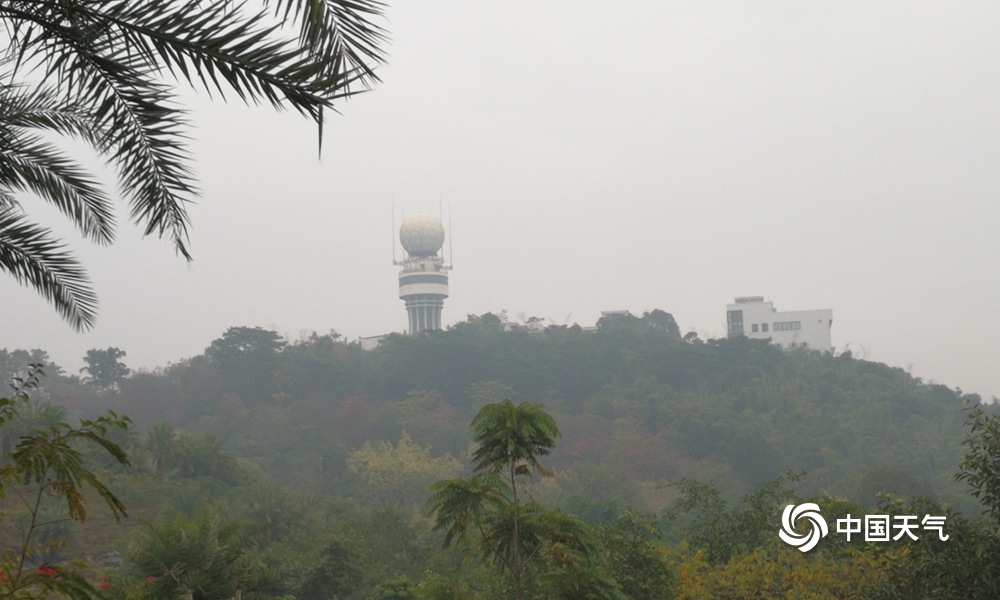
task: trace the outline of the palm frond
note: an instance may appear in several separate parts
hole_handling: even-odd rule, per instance
[[[90,288],[88,279],[83,269],[62,244],[53,238],[49,231],[30,223],[14,209],[0,210],[0,268],[20,283],[33,287],[56,307],[58,311],[75,329],[80,330],[91,327],[96,320],[97,297]]]
[[[333,101],[355,92],[355,82],[363,89],[376,79],[373,68],[384,58],[379,46],[385,39],[385,31],[373,21],[382,14],[384,4],[370,0],[274,0],[274,13],[291,17],[299,29],[299,41],[284,36],[285,24],[263,12],[248,12],[245,3],[190,0],[169,2],[136,2],[129,0],[97,0],[89,2],[11,2],[0,5],[0,19],[7,24],[17,64],[41,61],[48,79],[60,82],[60,91],[92,110],[98,126],[108,135],[100,143],[118,167],[124,193],[129,196],[132,219],[145,225],[145,233],[171,237],[177,250],[188,259],[186,206],[197,194],[184,145],[186,125],[183,113],[175,106],[173,90],[160,80],[167,71],[178,80],[224,96],[231,90],[247,103],[267,102],[276,108],[288,106],[322,124],[324,108],[332,107]]]
[[[286,21],[290,18],[299,25],[300,33],[300,42],[309,48],[314,56],[344,56],[347,60],[345,67],[347,72],[358,73],[363,84],[378,80],[374,70],[374,65],[382,62],[385,58],[380,46],[387,40],[386,30],[374,22],[376,18],[381,17],[386,7],[385,3],[375,0],[309,0],[305,2],[293,0],[265,0],[265,6],[273,4],[276,14]]]
[[[528,468],[544,475],[549,473],[538,461],[537,457],[549,454],[555,445],[555,439],[561,435],[555,420],[539,406],[524,402],[516,406],[508,399],[498,403],[489,404],[481,408],[472,422],[473,438],[479,444],[473,455],[476,470],[498,472],[502,469],[524,467],[517,474],[524,474]]]
[[[377,22],[385,7],[378,0],[267,0],[254,11],[247,2],[190,0],[139,2],[132,0],[14,0],[0,3],[0,20],[8,35],[7,52],[0,60],[11,71],[3,76],[15,82],[22,69],[39,69],[53,85],[28,92],[14,84],[0,85],[0,127],[6,135],[0,147],[9,151],[5,171],[0,174],[0,209],[14,206],[13,190],[31,190],[58,206],[86,235],[100,242],[111,241],[113,220],[105,197],[85,174],[26,131],[40,129],[83,138],[116,166],[122,191],[128,199],[132,220],[145,227],[145,234],[171,238],[176,250],[190,261],[187,206],[198,194],[187,148],[187,122],[167,78],[205,90],[210,95],[234,93],[246,103],[267,103],[277,109],[288,107],[316,121],[322,147],[324,111],[336,101],[366,88],[378,80],[373,69],[385,59],[380,47],[387,37]],[[76,321],[77,328],[90,321]]]
[[[43,130],[84,140],[99,150],[102,137],[88,109],[79,103],[63,99],[51,86],[30,87],[25,85],[7,84],[0,84],[0,123],[7,127]],[[9,79],[9,75],[4,75],[1,79]]]
[[[71,160],[53,145],[42,141],[40,137],[32,135],[22,135],[12,139],[0,128],[0,145],[5,151],[0,151],[0,184],[9,190],[18,189],[31,192],[54,205],[72,221],[84,235],[101,244],[107,244],[114,240],[114,217],[110,201],[89,173]]]
[[[84,235],[99,243],[111,243],[114,235],[114,217],[110,200],[87,170],[72,160],[61,150],[29,130],[43,130],[80,138],[93,144],[100,143],[94,121],[79,105],[62,100],[49,88],[28,89],[24,86],[0,85],[0,187],[9,192],[16,190],[28,191],[53,204],[70,219]],[[4,202],[8,207],[13,203]]]
[[[432,494],[427,503],[435,519],[434,530],[446,529],[444,547],[450,546],[453,541],[464,541],[470,529],[483,520],[484,516],[503,507],[506,501],[505,492],[497,477],[491,474],[472,476],[467,479],[454,479],[437,482],[431,486]]]
[[[145,235],[170,236],[177,251],[190,261],[191,256],[187,249],[189,223],[186,206],[198,193],[189,164],[190,157],[184,145],[186,123],[183,112],[174,106],[170,87],[144,77],[126,55],[109,57],[82,52],[73,57],[66,83],[71,93],[76,93],[81,100],[95,107],[94,117],[101,129],[107,132],[104,141],[113,162],[118,168],[122,190],[130,199],[131,215],[135,222],[145,224]]]

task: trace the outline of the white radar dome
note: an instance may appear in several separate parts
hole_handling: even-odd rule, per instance
[[[405,218],[400,228],[399,236],[401,244],[408,254],[412,256],[433,256],[440,250],[443,245],[445,237],[445,230],[440,220],[436,217],[427,213],[419,212]]]

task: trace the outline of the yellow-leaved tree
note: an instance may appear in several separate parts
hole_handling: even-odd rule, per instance
[[[430,448],[419,445],[404,431],[396,444],[385,441],[375,444],[367,442],[359,449],[351,453],[347,460],[348,469],[360,478],[365,488],[364,495],[376,502],[393,504],[398,507],[414,507],[420,505],[426,497],[428,486],[435,481],[456,477],[462,470],[461,463],[449,453],[433,458]]]

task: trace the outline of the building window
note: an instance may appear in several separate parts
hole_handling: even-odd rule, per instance
[[[778,322],[774,323],[774,331],[786,331],[801,330],[801,321],[792,321],[790,322]]]
[[[763,323],[765,324],[762,324],[762,332],[768,332],[769,326],[767,323]]]
[[[759,328],[758,329],[758,324],[752,324],[752,333],[757,333]]]
[[[743,325],[743,310],[731,310],[727,312],[728,337],[737,337],[744,334]]]

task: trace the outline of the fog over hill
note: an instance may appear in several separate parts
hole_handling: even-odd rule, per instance
[[[765,295],[781,310],[833,308],[835,348],[907,370],[924,379],[988,396],[1000,396],[995,364],[1000,351],[1000,281],[993,223],[1000,221],[1000,176],[995,168],[1000,149],[1000,39],[995,34],[1000,8],[992,2],[852,1],[834,4],[636,2],[610,11],[605,3],[554,1],[531,7],[436,0],[389,5],[386,25],[393,35],[380,86],[347,102],[327,120],[323,157],[316,157],[315,131],[306,120],[192,98],[196,166],[205,194],[191,210],[193,264],[184,264],[168,247],[123,224],[118,245],[100,249],[74,240],[101,296],[100,321],[87,335],[74,334],[36,295],[0,279],[9,318],[2,325],[4,347],[43,348],[73,371],[88,348],[121,347],[134,367],[154,368],[198,354],[231,325],[253,324],[291,334],[335,329],[352,339],[406,328],[392,260],[391,204],[400,212],[445,210],[456,267],[443,317],[446,326],[488,311],[547,318],[554,324],[594,325],[603,310],[664,308],[704,339],[725,334],[725,305],[740,295]],[[42,207],[39,219],[78,241],[57,215],[47,222]]]

